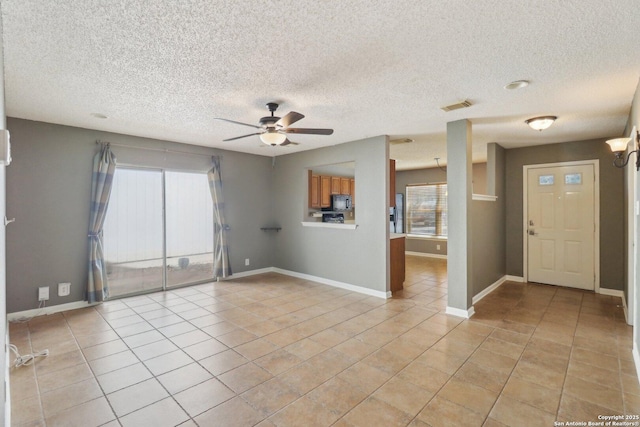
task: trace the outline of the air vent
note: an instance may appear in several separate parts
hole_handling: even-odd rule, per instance
[[[399,144],[412,143],[414,140],[410,138],[404,138],[400,139],[390,140],[390,144],[395,144],[393,145]]]
[[[473,104],[468,100],[464,100],[464,101],[446,106],[440,108],[445,112],[447,112],[459,109],[466,108],[470,107]]]

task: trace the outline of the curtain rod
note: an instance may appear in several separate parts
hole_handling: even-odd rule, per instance
[[[154,148],[148,147],[140,147],[123,144],[112,143],[107,141],[96,140],[95,144],[106,144],[111,146],[115,146],[135,149],[152,151],[168,153],[183,154],[197,156],[201,156],[210,157],[217,156],[221,158],[224,156],[218,155],[214,155],[198,153],[193,153],[184,151],[165,149]]]

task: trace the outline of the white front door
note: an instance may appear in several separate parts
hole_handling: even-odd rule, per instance
[[[528,281],[591,290],[595,289],[595,221],[594,164],[533,168],[527,170],[527,201],[526,224]]]

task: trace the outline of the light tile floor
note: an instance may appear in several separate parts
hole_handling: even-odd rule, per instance
[[[276,274],[269,274],[112,301],[99,306],[42,317],[10,326],[11,341],[24,353],[48,348],[51,356],[10,372],[13,426],[276,426],[553,426],[555,421],[598,421],[598,415],[640,414],[640,388],[631,354],[631,328],[625,324],[619,298],[545,285],[506,283],[475,305],[476,314],[469,321],[446,315],[446,261],[408,256],[406,289],[388,301]]]

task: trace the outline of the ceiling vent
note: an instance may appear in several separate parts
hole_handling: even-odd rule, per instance
[[[400,144],[410,143],[414,142],[414,140],[410,138],[402,138],[404,139],[400,139],[390,140],[390,144],[395,144],[393,145]]]
[[[447,112],[459,109],[466,108],[470,107],[473,104],[468,100],[464,100],[464,101],[446,106],[440,108],[445,112]]]

